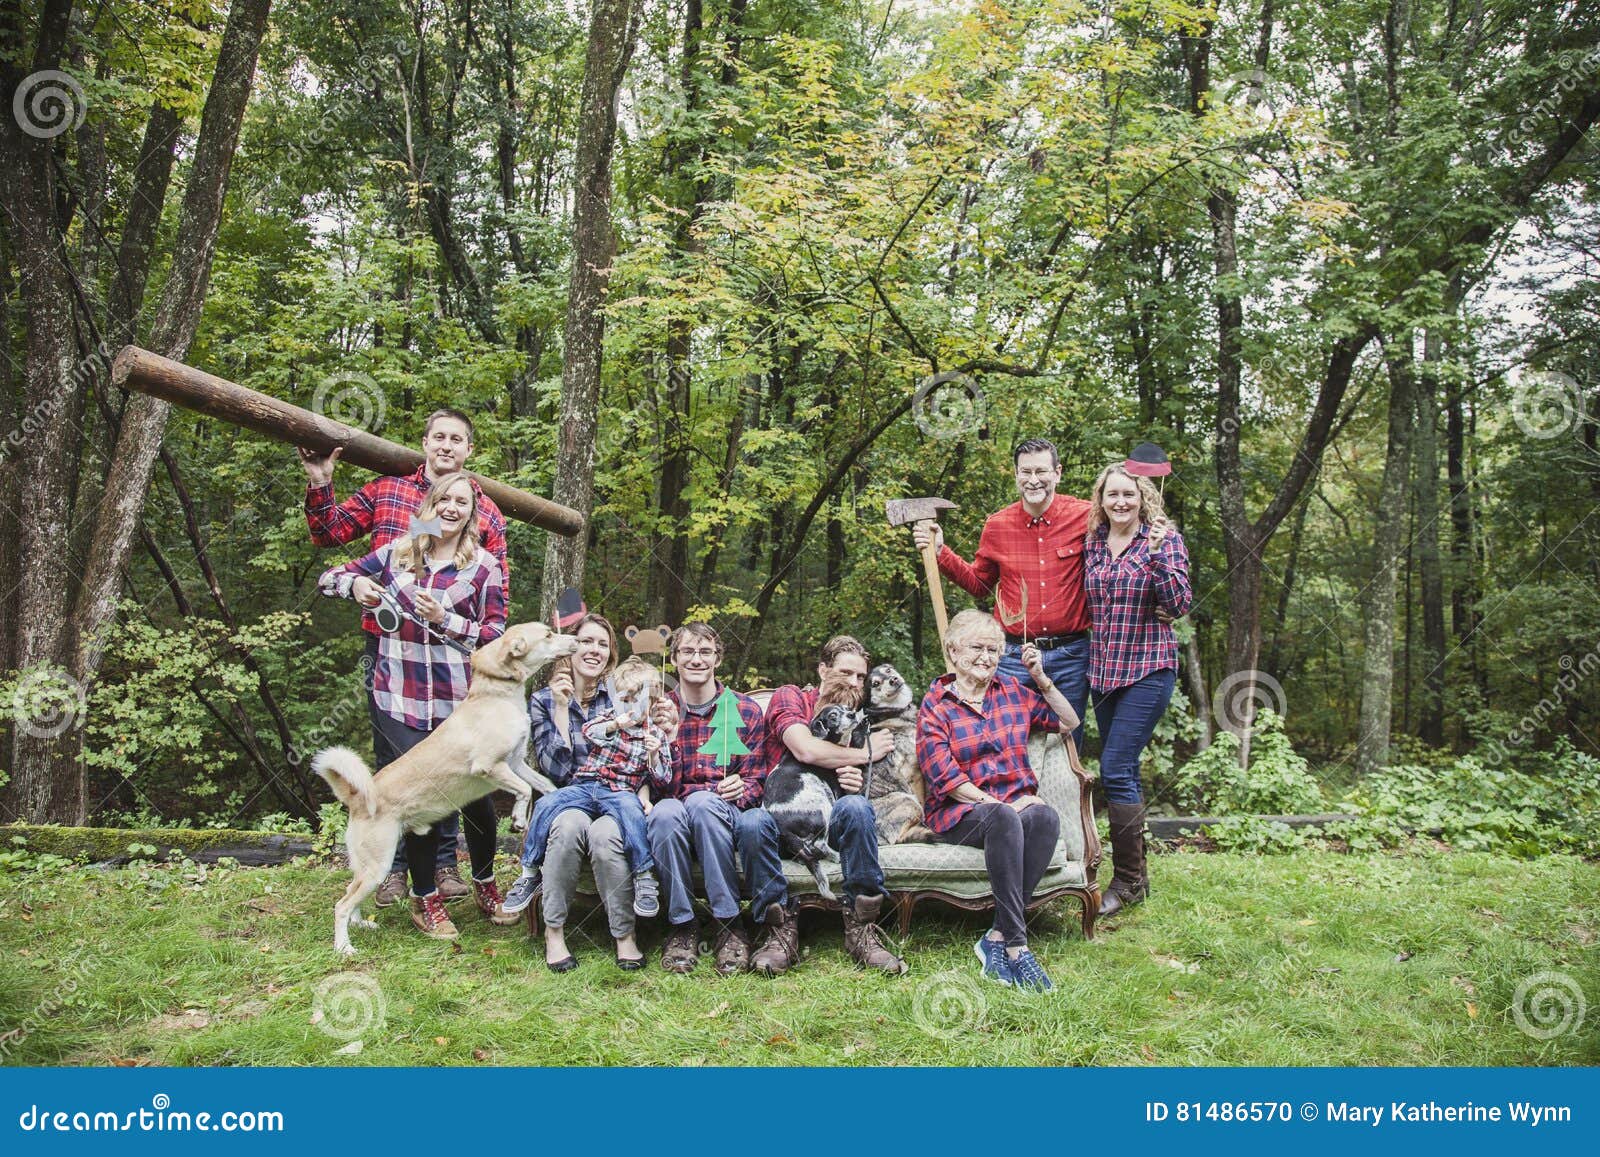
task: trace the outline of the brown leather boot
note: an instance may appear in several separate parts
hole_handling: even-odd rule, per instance
[[[1133,804],[1112,802],[1107,807],[1112,844],[1113,876],[1103,895],[1097,915],[1101,918],[1109,917],[1144,900],[1149,892],[1144,834],[1146,807],[1143,802]]]
[[[768,908],[763,926],[765,930],[764,940],[750,961],[752,970],[768,976],[779,976],[799,961],[799,930],[796,916],[782,905],[775,903]]]
[[[845,945],[850,956],[861,967],[878,969],[890,975],[898,975],[907,972],[907,963],[882,945],[876,921],[880,915],[885,897],[881,895],[871,897],[857,896],[852,907],[843,908]]]
[[[722,976],[728,976],[751,969],[751,947],[749,937],[737,916],[730,921],[721,922],[713,942],[714,966],[717,973]]]

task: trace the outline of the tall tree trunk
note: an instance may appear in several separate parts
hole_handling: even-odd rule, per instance
[[[1390,387],[1385,465],[1375,512],[1372,546],[1374,572],[1362,596],[1364,646],[1362,687],[1354,767],[1359,776],[1367,776],[1387,765],[1392,717],[1392,706],[1397,564],[1405,544],[1405,516],[1412,439],[1416,413],[1413,336],[1410,332],[1384,345]]]
[[[554,499],[589,517],[593,510],[595,445],[604,331],[604,307],[614,248],[610,209],[612,155],[617,123],[617,97],[634,49],[638,16],[635,0],[593,0],[574,160],[574,221],[572,262],[564,338],[562,393]],[[584,535],[548,537],[544,568],[540,617],[548,617],[564,587],[582,587],[589,536]]]
[[[1481,620],[1478,583],[1481,562],[1477,544],[1475,486],[1471,478],[1466,451],[1466,425],[1463,410],[1463,400],[1459,389],[1452,389],[1446,398],[1447,469],[1452,527],[1451,548],[1451,626],[1456,639],[1455,652],[1465,656],[1474,682],[1482,696],[1487,694],[1486,672],[1478,659],[1477,633]]]
[[[1438,372],[1442,340],[1436,326],[1430,326],[1425,335],[1420,377],[1417,385],[1416,474],[1417,549],[1420,574],[1423,629],[1423,675],[1419,736],[1424,742],[1438,747],[1444,744],[1444,698],[1446,682],[1446,646],[1440,538],[1439,465],[1438,459],[1439,379]]]

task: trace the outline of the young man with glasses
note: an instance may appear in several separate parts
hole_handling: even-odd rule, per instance
[[[666,971],[689,973],[696,967],[700,952],[693,902],[692,863],[698,858],[716,931],[712,943],[716,971],[723,976],[751,969],[751,940],[740,920],[740,885],[735,869],[735,846],[752,899],[752,911],[758,918],[774,905],[786,906],[787,888],[781,869],[776,823],[760,805],[766,769],[762,765],[764,738],[762,710],[753,698],[736,692],[739,738],[748,751],[719,766],[710,740],[726,742],[729,737],[712,733],[718,722],[717,705],[727,689],[715,675],[724,652],[717,632],[706,623],[686,622],[672,636],[670,657],[677,671],[678,687],[667,695],[678,715],[678,734],[670,750],[673,779],[666,797],[653,804],[646,825],[666,906],[669,929],[660,960]]]
[[[970,563],[944,544],[942,529],[919,523],[913,531],[918,549],[934,543],[941,572],[976,598],[994,600],[994,614],[1007,638],[997,671],[1032,687],[1035,683],[1020,658],[1023,645],[1030,642],[1039,649],[1047,677],[1063,692],[1081,721],[1088,701],[1089,614],[1084,592],[1083,552],[1091,504],[1076,497],[1055,493],[1062,474],[1057,449],[1048,439],[1028,439],[1014,450],[1015,476],[1020,500],[990,516],[985,523],[975,558]],[[1082,724],[1072,734],[1081,749]]]

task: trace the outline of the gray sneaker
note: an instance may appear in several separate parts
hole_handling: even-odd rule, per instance
[[[633,877],[634,895],[633,910],[636,916],[647,918],[656,916],[659,911],[659,897],[658,884],[652,872],[636,872]]]
[[[538,894],[542,884],[542,872],[535,870],[534,875],[520,877],[504,895],[499,910],[508,915],[513,915],[523,912]]]

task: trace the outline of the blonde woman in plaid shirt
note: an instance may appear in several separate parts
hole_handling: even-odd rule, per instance
[[[1143,752],[1169,703],[1177,680],[1178,650],[1172,627],[1157,614],[1158,610],[1175,619],[1187,613],[1192,603],[1187,552],[1181,535],[1167,521],[1159,492],[1147,478],[1131,476],[1121,463],[1104,469],[1094,484],[1085,547],[1085,591],[1092,621],[1088,682],[1101,739],[1100,775],[1105,792],[1112,840],[1114,876],[1103,897],[1099,915],[1109,916],[1149,894],[1143,835],[1145,811],[1139,772]]]
[[[387,604],[396,621],[393,629],[380,632],[370,687],[374,718],[397,757],[419,744],[466,697],[473,649],[502,635],[506,617],[505,579],[498,560],[480,545],[476,490],[465,475],[455,474],[433,484],[409,533],[362,558],[324,572],[318,583],[324,596],[350,598],[369,610]],[[452,939],[458,934],[445,909],[437,884],[439,825],[424,834],[405,833],[406,859],[412,882],[412,922],[430,938]],[[481,910],[492,915],[501,899],[492,873],[496,820],[490,796],[460,808],[471,860],[475,901]]]

